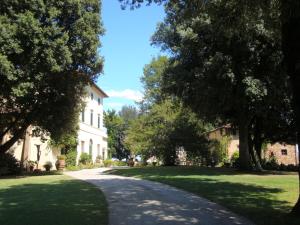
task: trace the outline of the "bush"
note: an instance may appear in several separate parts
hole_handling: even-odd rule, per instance
[[[230,162],[230,163],[233,168],[238,168],[239,166],[239,153],[237,150],[236,153],[235,151],[231,157]]]
[[[109,159],[107,159],[103,161],[104,167],[109,167],[113,165],[113,161]]]
[[[73,151],[69,151],[66,155],[66,165],[69,166],[76,166],[77,151],[71,150]]]
[[[280,169],[280,165],[279,165],[275,156],[272,156],[268,159],[263,160],[262,165],[264,169],[269,170],[278,170]],[[282,169],[284,169],[283,167],[282,165]]]
[[[87,153],[82,153],[80,156],[79,163],[84,165],[91,164],[92,164],[92,159],[91,155],[90,155]]]
[[[113,164],[115,166],[127,166],[127,163],[122,161],[114,161]]]
[[[0,154],[0,176],[5,175],[11,175],[18,174],[20,171],[20,165],[18,161],[12,154],[8,153],[3,153],[5,154]]]
[[[59,155],[58,157],[57,155],[57,160],[66,160],[66,155]]]
[[[103,161],[104,167],[117,166],[127,166],[127,163],[122,161],[113,161],[109,159]]]

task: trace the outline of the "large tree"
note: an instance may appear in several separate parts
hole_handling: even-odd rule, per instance
[[[4,153],[19,139],[23,136],[26,129],[30,124],[50,134],[52,139],[59,140],[62,135],[70,130],[76,130],[78,115],[81,109],[81,99],[85,92],[85,87],[94,81],[102,70],[102,59],[97,52],[100,45],[99,36],[103,34],[103,29],[100,16],[100,0],[2,0],[0,6],[0,116],[0,153]]]
[[[279,23],[275,21],[281,20],[281,38],[282,42],[281,47],[283,51],[283,61],[282,68],[288,75],[290,84],[292,87],[293,102],[292,107],[294,116],[297,140],[295,141],[299,142],[300,138],[300,65],[300,41],[299,43],[300,36],[300,0],[279,0],[275,1],[271,0],[246,0],[244,1],[238,1],[234,8],[232,19],[240,10],[240,6],[251,6],[252,11],[261,14],[269,13],[271,8],[270,4],[279,6],[281,12],[272,13],[270,18],[265,17],[262,21],[266,19],[272,24],[272,20],[275,24]],[[130,5],[131,8],[138,7],[145,1],[149,4],[153,2],[158,3],[166,3],[170,2],[177,3],[183,3],[182,1],[154,0],[120,0],[123,4],[123,6]],[[300,195],[299,199],[293,210],[296,214],[300,215]],[[186,14],[176,14],[177,17],[186,16]],[[193,4],[193,0],[184,2],[188,4]],[[300,189],[300,166],[299,168],[299,191]],[[263,28],[262,23],[257,23],[258,27]],[[243,20],[243,16],[235,19],[239,20]],[[276,100],[281,102],[281,97]],[[222,1],[231,4],[230,1]],[[260,128],[255,127],[255,130],[259,130]],[[285,105],[282,110],[286,110]],[[282,134],[282,129],[278,132]],[[196,2],[205,2],[201,0]],[[282,113],[278,113],[277,115],[282,115]],[[205,1],[208,2],[215,2],[213,1]],[[274,134],[271,134],[272,139]],[[300,157],[300,150],[299,152],[299,159]],[[175,17],[173,21],[176,21]],[[278,44],[277,42],[272,44]],[[278,118],[274,119],[278,121]],[[259,120],[262,121],[261,117]]]
[[[297,141],[299,144],[300,136],[300,40],[300,1],[296,0],[281,0],[282,6],[281,5],[282,13],[281,11],[282,25],[282,42],[284,57],[284,65],[290,78],[291,83],[292,87],[293,99],[293,107],[295,115],[296,126],[297,136]],[[300,216],[300,164],[298,169],[299,177],[299,197],[297,202],[293,210],[294,213]],[[300,160],[300,152],[298,149],[299,153],[298,157]]]
[[[161,45],[163,49],[171,51],[173,64],[164,75],[165,90],[178,96],[198,113],[200,117],[212,120],[219,118],[224,122],[228,121],[237,126],[240,140],[240,164],[242,169],[251,169],[251,160],[248,140],[250,124],[259,107],[265,103],[265,99],[270,95],[270,88],[273,84],[273,80],[284,79],[280,69],[281,56],[280,45],[280,22],[278,18],[273,20],[270,19],[279,12],[276,4],[270,4],[269,13],[263,13],[260,7],[250,7],[247,3],[241,4],[237,0],[225,1],[201,1],[195,0],[186,2],[169,1],[166,5],[166,17],[164,23],[160,24],[156,33],[153,38],[153,43]]]

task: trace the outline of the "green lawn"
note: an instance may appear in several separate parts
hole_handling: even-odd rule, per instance
[[[45,176],[36,176],[20,178],[16,178],[0,179],[0,225],[18,225],[22,224],[27,225],[108,225],[108,213],[106,200],[102,192],[92,185],[76,180],[64,175],[49,175]]]
[[[264,225],[300,225],[300,219],[293,218],[288,214],[297,199],[298,193],[298,179],[295,173],[276,174],[276,175],[270,173],[258,174],[243,173],[229,169],[217,169],[189,167],[148,167],[144,168],[116,169],[110,173],[126,176],[132,176],[164,183],[189,191],[218,203],[228,208],[237,213],[245,216],[257,224]]]

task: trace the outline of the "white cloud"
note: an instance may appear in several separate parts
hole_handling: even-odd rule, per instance
[[[143,97],[143,94],[139,91],[134,90],[130,89],[126,89],[122,91],[119,91],[113,90],[107,91],[108,96],[111,97],[117,97],[126,99],[133,100],[137,102],[141,101]]]

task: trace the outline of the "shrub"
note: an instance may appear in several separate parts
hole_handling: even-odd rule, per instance
[[[280,165],[279,165],[275,156],[271,156],[269,159],[265,159],[262,163],[263,168],[267,170],[278,170],[280,169]]]
[[[69,151],[66,155],[66,165],[69,166],[76,166],[77,151],[71,150],[73,151]]]
[[[57,160],[66,160],[66,155],[59,155],[58,157],[57,155]]]
[[[122,161],[114,161],[113,164],[115,166],[127,166],[127,163]]]
[[[100,164],[102,161],[102,157],[98,155],[96,158],[96,161],[94,161],[98,164]]]
[[[12,154],[8,153],[3,153],[5,154],[0,154],[0,176],[5,175],[11,175],[18,174],[20,171],[20,165],[18,161]]]
[[[81,169],[79,166],[74,166],[70,165],[72,166],[68,166],[67,165],[66,170],[71,171],[77,171]]]
[[[231,157],[230,162],[230,163],[233,168],[238,168],[239,166],[239,153],[237,150],[236,153],[235,151]]]
[[[104,167],[109,167],[113,165],[113,161],[109,159],[107,159],[103,161]]]
[[[122,161],[113,161],[109,159],[103,161],[104,167],[117,166],[127,166],[127,163]]]
[[[50,171],[52,167],[53,167],[52,162],[48,161],[42,166],[44,167],[46,171]]]
[[[92,163],[92,159],[91,155],[90,155],[87,153],[82,153],[80,156],[79,163],[85,165],[90,164]]]

